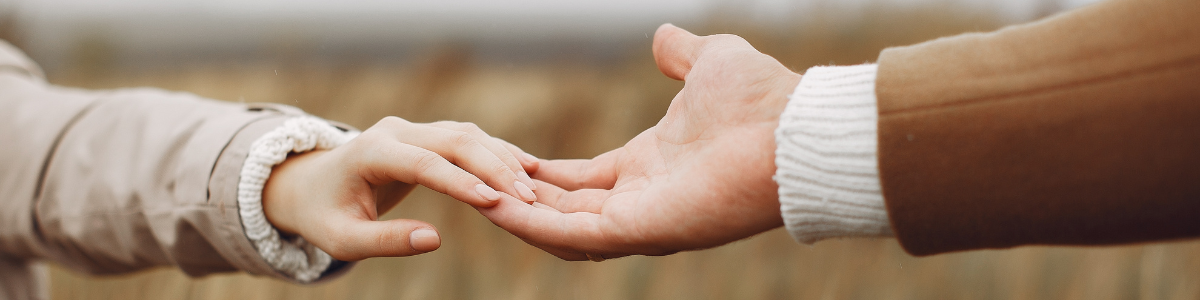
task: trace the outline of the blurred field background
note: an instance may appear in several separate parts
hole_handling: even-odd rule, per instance
[[[418,122],[450,120],[474,122],[493,135],[503,138],[542,158],[586,158],[611,150],[657,122],[681,84],[660,75],[650,54],[650,37],[658,23],[674,22],[698,34],[736,33],[798,72],[817,64],[853,64],[873,61],[880,49],[968,31],[985,31],[1042,17],[1079,4],[1059,1],[1031,1],[1016,13],[992,6],[956,1],[858,1],[850,5],[835,1],[805,1],[803,8],[774,13],[766,19],[737,2],[716,3],[688,17],[642,18],[613,35],[584,30],[507,36],[489,33],[489,38],[454,33],[414,36],[410,41],[387,35],[387,28],[346,43],[305,36],[305,29],[280,30],[223,48],[155,47],[130,48],[115,29],[86,25],[66,37],[43,35],[48,30],[20,14],[20,5],[0,3],[0,36],[30,51],[46,68],[51,83],[93,89],[147,86],[183,91],[226,101],[283,103],[296,106],[316,115],[365,128],[389,114]],[[383,218],[415,218],[433,223],[444,236],[441,250],[413,257],[368,259],[334,282],[305,287],[237,273],[190,279],[175,269],[162,268],[121,276],[95,277],[51,267],[53,299],[1200,299],[1200,241],[1094,248],[1040,247],[966,252],[922,258],[908,256],[893,239],[824,241],[811,246],[797,244],[781,228],[719,248],[660,257],[630,257],[598,263],[561,261],[506,234],[466,205],[422,188]],[[225,26],[199,16],[194,24]],[[183,36],[201,46],[206,37]]]

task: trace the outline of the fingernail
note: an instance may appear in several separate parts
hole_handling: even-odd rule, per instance
[[[415,230],[410,233],[410,244],[412,248],[418,251],[425,252],[436,250],[440,247],[440,238],[435,230],[422,228]]]
[[[525,172],[518,172],[517,174],[520,180],[524,182],[531,190],[536,190],[536,185],[532,180],[529,175]]]
[[[528,202],[532,202],[536,200],[536,197],[532,190],[526,185],[517,180],[514,184],[515,188],[521,197]]]
[[[499,193],[495,190],[484,184],[477,184],[475,187],[476,192],[481,196],[487,200],[491,201],[495,201],[500,199]]]
[[[527,161],[532,162],[536,162],[540,160],[536,157],[528,153],[522,153],[523,158]]]

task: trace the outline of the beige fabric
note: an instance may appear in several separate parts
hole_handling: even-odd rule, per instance
[[[1097,245],[1200,237],[1200,21],[1200,0],[1115,0],[1089,6],[1039,22],[1007,28],[991,33],[962,35],[884,51],[880,56],[876,89],[879,113],[879,161],[883,191],[893,230],[904,248],[914,255],[924,255],[960,250],[1038,244]]]
[[[48,283],[46,264],[25,259],[12,258],[0,256],[0,299],[49,299],[48,290],[45,285]]]
[[[26,56],[18,49],[5,41],[0,40],[0,69],[4,69],[8,72],[13,72],[22,73],[35,80],[44,81],[44,74],[40,67]]]
[[[236,270],[286,279],[264,262],[242,232],[235,194],[239,172],[251,142],[300,110],[280,105],[253,107],[204,99],[193,95],[152,89],[129,89],[106,91],[86,91],[46,85],[35,65],[9,45],[0,41],[0,132],[0,225],[0,259],[8,266],[20,266],[26,261],[49,260],[75,270],[96,274],[129,272],[155,266],[172,265],[193,276]],[[0,270],[0,296],[19,299],[35,294],[23,273]]]

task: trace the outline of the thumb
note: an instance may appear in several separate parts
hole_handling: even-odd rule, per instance
[[[428,223],[416,220],[400,219],[382,221],[354,220],[334,221],[335,226],[332,235],[338,236],[332,239],[334,244],[327,247],[320,247],[336,259],[347,261],[355,261],[373,257],[389,257],[410,256],[432,251],[438,249],[441,243],[440,237],[435,227]]]
[[[652,50],[657,65],[662,73],[673,79],[683,80],[689,72],[702,47],[702,38],[671,24],[663,24],[656,31],[653,42]]]

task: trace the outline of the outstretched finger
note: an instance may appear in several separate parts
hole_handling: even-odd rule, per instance
[[[604,253],[611,252],[601,229],[602,221],[599,214],[587,213],[562,213],[525,204],[510,196],[504,195],[497,205],[489,208],[475,207],[478,211],[498,226],[531,244],[572,252],[585,253]]]
[[[528,174],[523,162],[516,156],[518,152],[514,152],[509,148],[510,144],[500,139],[492,137],[476,125],[468,122],[439,121],[427,124],[431,126],[448,129],[466,133],[483,146],[490,151],[513,171],[521,182],[529,188],[536,189],[535,185]]]
[[[567,190],[590,189],[610,189],[614,187],[618,178],[619,171],[617,165],[625,151],[623,147],[600,155],[590,160],[575,159],[563,160],[544,160],[539,163],[538,171],[534,174],[534,178]]]
[[[588,260],[587,254],[603,258],[614,258],[643,253],[662,253],[637,242],[638,238],[631,235],[631,232],[597,214],[584,212],[570,213],[563,213],[530,205],[525,205],[515,198],[505,195],[498,205],[489,208],[475,207],[479,212],[494,223],[527,243],[565,260]]]
[[[428,223],[416,220],[400,219],[381,221],[362,220],[349,218],[341,218],[337,220],[331,220],[328,224],[331,232],[325,236],[337,237],[328,241],[313,241],[315,245],[324,250],[334,258],[345,261],[354,261],[374,257],[388,257],[409,256],[433,251],[439,248],[441,244],[441,239],[435,227]]]
[[[502,145],[518,159],[521,165],[528,174],[536,173],[540,165],[540,160],[536,157],[526,152],[520,148],[505,140],[493,137],[497,142]]]
[[[521,181],[522,177],[490,149],[472,134],[461,131],[420,124],[408,124],[396,127],[396,137],[399,141],[432,151],[452,163],[482,179],[493,189],[518,196],[527,202],[535,201],[536,197],[529,185]],[[521,166],[507,150],[502,150],[502,154],[511,160],[513,165]],[[484,141],[491,142],[490,136]]]
[[[500,199],[500,194],[484,183],[481,179],[451,163],[440,155],[429,150],[408,144],[392,141],[375,151],[365,152],[369,154],[362,157],[362,167],[370,176],[365,177],[373,184],[382,184],[392,181],[398,181],[419,184],[474,206],[492,206]]]

